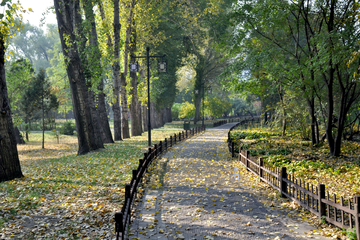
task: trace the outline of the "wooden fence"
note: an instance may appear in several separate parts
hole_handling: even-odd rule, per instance
[[[249,151],[240,148],[238,153],[235,151],[234,142],[231,141],[230,135],[230,131],[243,122],[240,123],[231,128],[228,134],[228,142],[229,150],[233,157],[237,157],[240,162],[250,171],[259,177],[261,181],[265,182],[280,192],[282,197],[290,198],[305,209],[318,216],[319,221],[325,220],[325,221],[334,225],[339,228],[350,229],[355,228],[357,235],[357,240],[360,240],[360,196],[355,196],[352,200],[351,198],[337,197],[335,194],[331,196],[328,191],[326,191],[324,183],[317,186],[307,183],[303,180],[294,178],[294,175],[288,175],[286,167],[278,168],[265,163],[262,158],[256,159],[249,154]]]
[[[144,157],[139,160],[139,164],[138,168],[132,171],[132,179],[130,183],[125,186],[125,198],[124,203],[122,207],[121,212],[115,213],[115,225],[116,239],[125,239],[127,235],[128,226],[130,222],[132,207],[138,191],[138,187],[141,183],[145,173],[152,162],[155,159],[166,150],[175,144],[205,130],[206,128],[198,127],[175,134],[176,135],[170,137],[168,141],[165,137],[165,141],[160,141],[159,144],[155,144],[153,148],[149,148],[148,152],[144,153]]]

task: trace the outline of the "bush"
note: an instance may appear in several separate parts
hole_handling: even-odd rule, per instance
[[[176,120],[179,119],[179,114],[181,106],[181,104],[179,103],[174,103],[171,109],[172,120]]]
[[[71,122],[66,122],[62,125],[64,126],[60,129],[60,133],[64,135],[74,135],[75,127]]]

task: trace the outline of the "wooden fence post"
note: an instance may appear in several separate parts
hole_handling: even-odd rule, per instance
[[[318,196],[319,212],[319,222],[321,222],[323,216],[326,216],[326,204],[321,201],[323,199],[325,199],[325,185],[323,184],[319,184],[318,191],[319,189]]]
[[[159,143],[159,152],[162,153],[163,149],[163,144],[161,140]]]
[[[172,145],[172,136],[170,136],[170,148]]]
[[[262,167],[264,167],[264,163],[263,158],[259,158],[259,167],[260,165],[259,172],[260,179],[262,182],[261,178],[263,178],[263,171]]]
[[[356,230],[357,240],[360,240],[360,220],[359,216],[360,212],[360,196],[358,195],[354,197],[355,202],[354,205],[355,215],[356,213],[355,218],[355,226]]]
[[[284,181],[284,179],[287,179],[287,174],[286,167],[282,167],[281,169],[280,178],[280,185],[281,197],[286,198],[286,195],[284,193],[288,194],[287,193],[287,182]]]

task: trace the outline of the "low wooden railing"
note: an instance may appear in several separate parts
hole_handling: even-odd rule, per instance
[[[262,158],[256,159],[249,154],[249,151],[240,148],[238,152],[235,151],[234,142],[232,142],[230,135],[230,131],[240,124],[242,124],[242,121],[231,129],[228,134],[228,142],[229,150],[233,157],[237,157],[240,163],[244,165],[248,171],[250,171],[259,177],[261,181],[265,182],[280,192],[282,197],[290,198],[305,209],[311,212],[319,217],[319,221],[325,221],[334,225],[340,228],[349,229],[355,228],[357,236],[357,240],[360,240],[360,196],[356,196],[352,198],[338,197],[334,194],[331,196],[328,191],[326,191],[324,183],[317,186],[307,183],[303,180],[294,178],[294,175],[288,175],[286,167],[278,168],[265,163]]]
[[[124,203],[122,207],[121,212],[115,213],[115,225],[116,239],[125,239],[127,235],[127,231],[131,216],[132,207],[137,195],[138,188],[141,183],[145,173],[152,162],[155,159],[160,155],[166,150],[175,144],[205,130],[205,128],[199,127],[184,131],[169,137],[171,138],[168,141],[165,137],[165,141],[160,141],[159,144],[155,144],[153,148],[149,148],[148,152],[144,153],[144,157],[139,160],[139,164],[138,168],[132,171],[132,178],[130,184],[125,185],[125,198]]]

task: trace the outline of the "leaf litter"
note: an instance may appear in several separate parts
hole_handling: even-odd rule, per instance
[[[76,156],[77,148],[77,138],[72,136],[62,136],[59,145],[53,139],[45,139],[45,149],[41,149],[40,137],[36,133],[32,133],[31,139],[35,139],[27,144],[18,146],[19,156],[23,173],[25,177],[0,183],[0,239],[6,239],[11,238],[20,239],[114,239],[114,213],[121,210],[124,197],[125,185],[130,182],[132,175],[132,170],[137,168],[139,159],[147,149],[147,134],[111,144],[106,144],[105,149],[80,156]],[[154,142],[163,140],[179,130],[154,130],[152,137]]]

